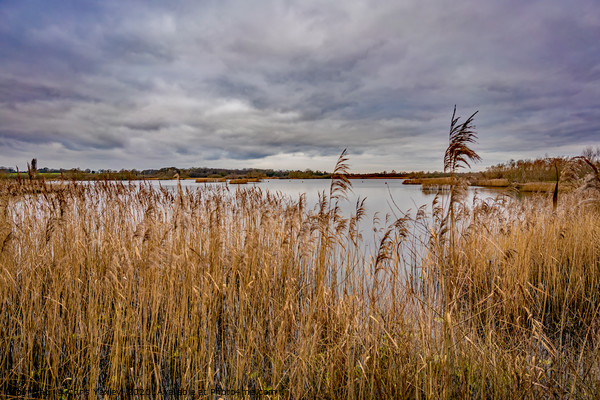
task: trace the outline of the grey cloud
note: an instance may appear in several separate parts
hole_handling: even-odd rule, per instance
[[[0,66],[0,157],[16,164],[26,152],[43,151],[37,158],[76,163],[94,168],[147,167],[212,164],[246,166],[303,159],[312,168],[319,158],[330,160],[347,146],[359,163],[354,168],[407,169],[439,169],[453,104],[464,117],[479,109],[476,121],[480,135],[479,151],[489,165],[503,160],[498,158],[530,150],[530,157],[599,142],[600,98],[600,17],[600,6],[593,0],[579,0],[568,4],[558,1],[471,3],[434,0],[372,3],[356,0],[340,3],[313,0],[283,3],[264,1],[250,3],[239,1],[208,2],[176,1],[166,7],[159,2],[101,2],[77,7],[63,4],[56,11],[39,1],[7,2],[0,5],[0,17],[6,22],[0,29],[0,56],[8,61]]]

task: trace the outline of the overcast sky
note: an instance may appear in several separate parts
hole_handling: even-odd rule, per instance
[[[418,0],[176,1],[0,0],[0,165],[23,168],[26,161],[37,156],[40,166],[120,169],[201,166],[332,170],[338,155],[347,147],[353,172],[392,170],[441,170],[453,106],[457,105],[457,114],[465,118],[479,109],[475,121],[480,141],[475,147],[484,160],[477,169],[512,159],[579,154],[585,145],[600,145],[600,4],[599,0],[477,1]]]

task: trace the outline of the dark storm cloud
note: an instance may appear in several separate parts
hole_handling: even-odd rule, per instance
[[[452,107],[457,103],[459,114],[465,117],[480,109],[475,121],[481,138],[477,148],[488,165],[514,158],[577,153],[586,145],[600,142],[600,5],[594,0],[546,1],[447,2],[438,0],[372,2],[355,0],[339,3],[316,0],[278,2],[206,1],[145,2],[8,0],[0,4],[0,164],[13,165],[35,156],[48,166],[105,168],[209,165],[331,169],[339,152],[348,146],[355,170],[440,169]]]

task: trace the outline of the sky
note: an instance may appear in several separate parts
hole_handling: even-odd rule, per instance
[[[441,170],[454,104],[463,120],[476,111],[475,122],[479,139],[473,147],[483,159],[476,170],[512,159],[576,155],[587,145],[600,145],[600,2],[596,0],[498,0],[494,1],[402,0],[292,0],[286,1],[248,0],[143,0],[0,0],[0,165],[23,168],[35,156],[40,167],[96,169],[191,167],[255,168],[332,170],[340,153],[347,147],[352,172]]]

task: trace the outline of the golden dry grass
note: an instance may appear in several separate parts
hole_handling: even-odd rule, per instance
[[[195,182],[198,183],[209,183],[224,182],[228,181],[224,178],[195,178]]]
[[[406,179],[402,184],[417,185],[423,185],[424,188],[431,187],[441,187],[450,185],[452,181],[450,177],[443,177],[439,178],[424,178]]]
[[[423,188],[425,189],[432,188],[442,188],[447,187],[451,185],[453,181],[453,177],[443,177],[441,178],[423,178],[421,183]]]
[[[481,179],[477,180],[474,184],[474,186],[491,187],[506,187],[510,186],[510,181],[509,183],[508,179],[501,178],[497,179]]]
[[[555,188],[556,182],[527,182],[522,184],[517,185],[518,190],[522,192],[552,192]],[[563,191],[567,190],[565,186],[559,183],[559,191]]]
[[[32,398],[49,389],[57,395],[87,389],[144,389],[162,398],[174,390],[199,391],[216,387],[278,390],[274,398],[585,398],[595,398],[600,389],[600,210],[597,202],[582,203],[574,194],[563,195],[555,212],[548,199],[488,200],[469,207],[456,203],[453,247],[445,221],[444,197],[436,196],[430,219],[422,212],[390,222],[379,235],[380,245],[374,254],[366,254],[356,227],[364,211],[359,203],[355,215],[346,217],[325,197],[314,210],[307,210],[302,199],[294,201],[253,188],[231,191],[225,186],[173,191],[120,183],[70,184],[58,192],[41,183],[2,181],[0,193],[0,393]],[[81,396],[95,399],[93,391]]]
[[[416,178],[412,179],[406,179],[401,183],[408,185],[418,185],[422,184],[423,179],[421,178]]]

